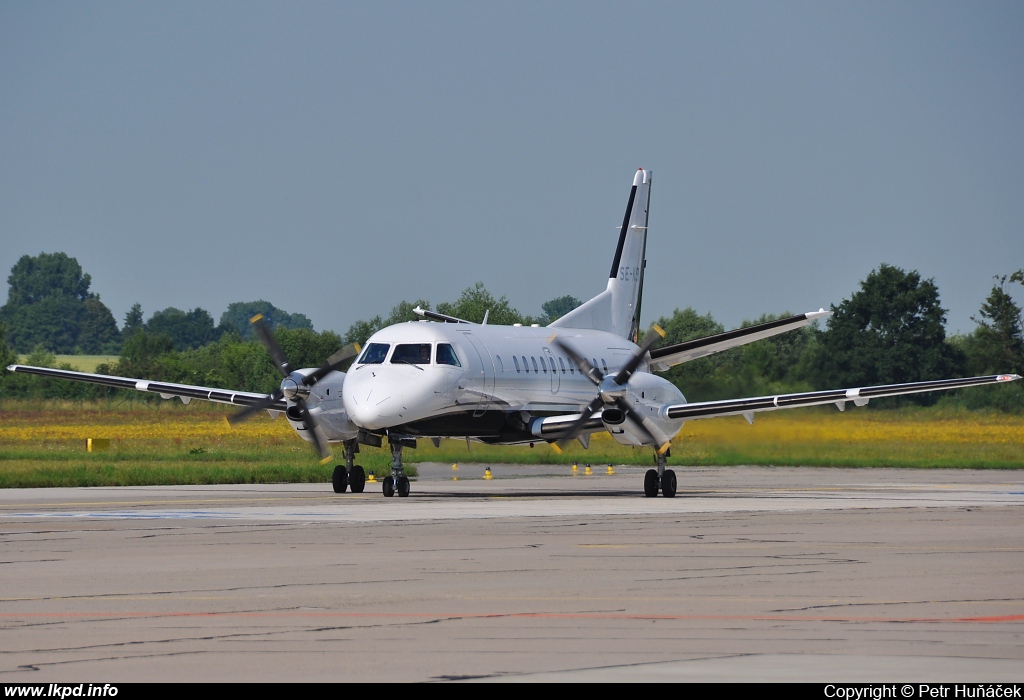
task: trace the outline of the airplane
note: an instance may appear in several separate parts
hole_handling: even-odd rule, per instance
[[[235,423],[266,409],[274,418],[282,412],[300,437],[314,444],[324,464],[332,460],[330,444],[341,444],[345,463],[333,469],[334,492],[363,492],[366,481],[365,470],[354,462],[361,445],[380,447],[386,437],[392,457],[391,475],[381,480],[383,496],[407,497],[411,486],[403,467],[403,450],[428,437],[437,447],[444,437],[495,444],[549,443],[557,450],[575,439],[588,449],[591,434],[607,431],[620,444],[653,449],[656,466],[644,474],[644,495],[675,497],[678,477],[667,466],[671,442],[688,420],[740,415],[752,423],[755,413],[834,403],[842,411],[849,402],[861,407],[874,398],[1016,381],[1019,375],[1007,374],[689,403],[677,386],[655,374],[673,366],[805,326],[832,313],[822,309],[664,347],[654,347],[664,334],[656,325],[638,344],[652,173],[641,168],[634,176],[605,290],[545,327],[531,326],[477,323],[418,308],[422,320],[392,325],[373,334],[364,345],[340,349],[319,368],[293,369],[266,323],[258,316],[253,319],[255,330],[282,376],[281,385],[272,395],[19,365],[8,366],[8,370],[159,394],[163,399],[204,400],[244,407],[228,420]],[[355,357],[347,372],[339,369]]]

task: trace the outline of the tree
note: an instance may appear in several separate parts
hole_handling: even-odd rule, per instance
[[[125,341],[139,331],[144,330],[144,322],[142,309],[140,303],[135,303],[126,314],[125,321],[122,331],[122,335]]]
[[[220,325],[223,329],[237,332],[240,338],[248,341],[256,337],[250,320],[257,315],[262,315],[264,320],[272,330],[278,328],[293,329],[304,328],[313,331],[313,325],[309,318],[299,313],[289,313],[264,300],[259,300],[251,302],[236,302],[229,304],[228,309],[220,316]]]
[[[161,311],[155,312],[145,325],[145,329],[150,333],[168,335],[172,340],[176,350],[193,349],[212,342],[218,338],[220,334],[214,327],[212,316],[205,310],[198,307],[187,312],[173,307],[169,307]]]
[[[517,323],[529,324],[533,322],[532,318],[523,316],[511,306],[506,296],[495,299],[491,293],[485,288],[482,282],[477,282],[474,286],[466,288],[455,302],[443,302],[436,307],[438,312],[476,323],[482,322],[486,312],[488,317],[488,323],[499,325],[511,325]]]
[[[940,305],[938,289],[932,279],[923,280],[917,271],[908,272],[883,263],[865,278],[859,291],[833,308],[834,312],[821,336],[814,363],[818,382],[822,388],[842,386],[850,387],[931,380],[956,376],[963,371],[964,357],[946,341],[944,324],[946,312]],[[929,395],[920,395],[922,402],[927,402]]]
[[[728,361],[733,350],[673,366],[663,376],[671,381],[691,400],[707,400],[728,397],[727,389],[718,378],[722,367]],[[724,331],[724,327],[714,319],[710,313],[701,315],[692,307],[687,307],[683,310],[675,309],[671,317],[660,317],[656,323],[666,332],[665,338],[659,342],[660,346],[672,345],[717,334]]]
[[[7,323],[10,343],[21,353],[40,345],[53,352],[65,354],[116,352],[122,340],[111,312],[89,288],[91,280],[75,259],[59,252],[51,254],[43,253],[37,256],[23,256],[12,268],[9,283],[8,301],[0,310],[0,321]]]
[[[546,326],[578,307],[584,302],[570,294],[547,301],[541,305],[544,314],[539,321],[540,325]]]
[[[1019,373],[1024,372],[1024,326],[1021,307],[1016,304],[1007,290],[1008,276],[995,277],[996,283],[979,311],[980,318],[971,318],[978,324],[973,334],[966,339],[965,347],[970,371],[979,374],[987,374],[1008,372]],[[1008,281],[1024,283],[1024,269],[1010,276]]]

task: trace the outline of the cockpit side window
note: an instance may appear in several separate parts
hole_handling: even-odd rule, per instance
[[[365,348],[357,364],[382,364],[391,345],[379,343],[371,343]]]
[[[452,346],[446,343],[442,343],[437,346],[436,360],[438,365],[449,365],[461,367],[461,364]]]
[[[396,346],[390,361],[391,364],[409,364],[426,365],[430,364],[431,350],[431,345],[428,343],[420,343],[418,344],[400,344]]]

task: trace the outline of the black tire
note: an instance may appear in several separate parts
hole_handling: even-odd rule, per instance
[[[399,497],[408,497],[410,490],[410,483],[409,478],[403,475],[397,479],[396,489]]]
[[[389,498],[393,496],[395,492],[395,481],[393,477],[389,476],[382,480],[382,487],[383,495]]]
[[[360,493],[364,492],[366,476],[363,467],[359,465],[354,465],[349,475],[349,484],[350,488],[353,493]]]
[[[662,493],[665,498],[674,498],[677,490],[677,480],[675,472],[670,469],[666,469],[662,479]]]
[[[332,477],[333,489],[335,493],[343,493],[347,490],[349,483],[349,476],[345,466],[341,465],[337,465],[334,470]]]
[[[656,497],[658,493],[658,474],[656,470],[650,469],[645,473],[644,482],[644,492],[646,497]]]

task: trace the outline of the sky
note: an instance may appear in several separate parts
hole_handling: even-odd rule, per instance
[[[476,280],[526,314],[540,315],[542,302],[568,294],[584,299],[603,291],[635,168],[653,171],[643,323],[689,305],[731,328],[766,313],[811,311],[849,298],[872,270],[885,262],[936,280],[951,332],[969,332],[995,277],[1024,267],[1024,3],[1016,2],[460,2],[36,2],[0,0],[0,271],[7,272],[21,256],[60,251],[76,257],[119,322],[137,301],[147,317],[164,307],[205,308],[217,319],[231,302],[264,299],[341,334],[355,321],[386,313],[401,300],[452,301]]]

